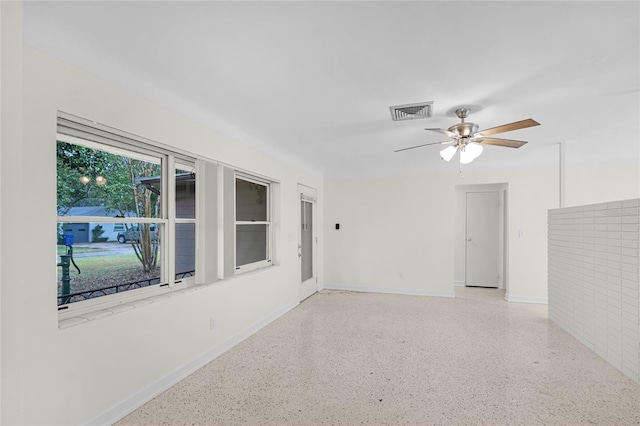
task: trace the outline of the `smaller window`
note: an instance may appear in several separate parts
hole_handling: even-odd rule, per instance
[[[176,219],[175,230],[175,275],[176,283],[195,276],[196,272],[196,266],[195,264],[196,254],[196,181],[195,164],[177,164],[175,172],[175,215]]]
[[[235,186],[235,200],[236,236],[235,240],[236,256],[236,271],[244,271],[266,266],[271,264],[271,231],[272,233],[270,206],[270,183],[252,178],[236,175]]]

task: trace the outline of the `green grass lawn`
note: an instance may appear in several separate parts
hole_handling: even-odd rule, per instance
[[[143,273],[141,264],[134,252],[129,254],[122,254],[88,257],[82,257],[74,260],[82,272],[79,275],[72,264],[70,269],[71,287],[71,293],[107,287],[145,279],[160,275],[159,270],[155,273],[148,276]],[[61,286],[62,270],[58,267],[58,286]]]
[[[130,254],[124,254],[110,255],[91,257],[83,257],[78,259],[74,259],[76,263],[81,270],[81,274],[85,280],[101,278],[112,275],[119,275],[122,270],[133,268],[141,268],[141,264],[136,255],[132,253]]]

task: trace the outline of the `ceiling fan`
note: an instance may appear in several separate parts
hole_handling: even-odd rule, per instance
[[[539,123],[532,119],[523,120],[479,131],[476,123],[464,122],[470,112],[470,108],[460,108],[455,111],[457,116],[461,119],[461,123],[455,124],[447,129],[433,128],[424,129],[444,134],[452,139],[449,141],[429,143],[400,149],[393,152],[398,152],[431,145],[451,145],[440,152],[441,156],[445,161],[450,161],[458,150],[460,151],[460,163],[465,164],[469,163],[479,156],[483,150],[483,145],[490,145],[514,148],[518,148],[526,144],[526,141],[488,137],[492,135],[539,125]]]

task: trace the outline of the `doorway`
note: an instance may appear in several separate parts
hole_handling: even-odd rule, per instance
[[[299,227],[298,250],[300,277],[300,300],[306,299],[317,291],[317,249],[316,204],[317,202],[315,189],[302,185],[298,185],[298,190],[300,198],[300,222]]]
[[[479,287],[496,288],[507,291],[508,285],[508,211],[507,205],[508,183],[497,183],[495,184],[477,184],[459,185],[455,186],[454,235],[454,286],[459,287]],[[482,247],[488,244],[490,249]]]

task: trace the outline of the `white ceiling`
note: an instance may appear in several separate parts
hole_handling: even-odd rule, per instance
[[[640,4],[636,2],[442,2],[366,1],[342,2],[233,2],[205,1],[81,2],[24,2],[24,38],[26,43],[257,148],[332,176],[388,174],[457,170],[457,165],[440,160],[437,145],[394,154],[395,149],[448,139],[424,127],[446,128],[458,122],[453,110],[460,106],[471,106],[470,119],[483,129],[532,117],[542,125],[495,136],[530,141],[520,150],[487,146],[483,155],[465,170],[557,162],[555,143],[579,144],[586,148],[582,161],[612,162],[638,155],[640,88]],[[434,100],[433,118],[400,122],[392,121],[388,106]]]

